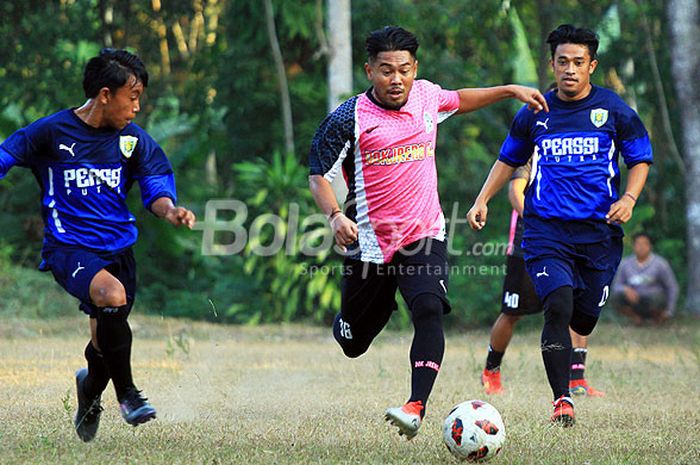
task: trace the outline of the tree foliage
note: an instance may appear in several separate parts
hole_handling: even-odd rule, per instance
[[[202,216],[208,199],[237,198],[249,205],[248,232],[260,216],[274,214],[288,229],[292,213],[304,218],[317,212],[307,188],[306,154],[315,129],[327,112],[327,42],[323,28],[325,3],[320,0],[272,1],[274,22],[290,96],[295,153],[286,153],[277,70],[266,27],[264,3],[235,0],[190,0],[135,2],[124,0],[36,0],[0,3],[0,105],[0,136],[4,137],[37,118],[66,107],[81,105],[82,67],[102,46],[126,47],[140,54],[149,68],[151,83],[138,121],[163,145],[176,170],[180,200]],[[603,46],[595,82],[613,88],[638,110],[651,133],[657,159],[648,186],[628,232],[649,229],[657,238],[657,248],[670,259],[683,282],[685,216],[673,213],[683,210],[683,160],[673,152],[674,138],[679,139],[678,104],[672,84],[664,2],[574,1],[531,0],[492,2],[477,1],[359,0],[352,1],[352,41],[355,93],[366,89],[364,38],[369,31],[387,24],[401,24],[419,37],[419,75],[449,88],[488,86],[514,82],[544,86],[551,80],[544,38],[551,29],[566,21],[600,30]],[[310,258],[297,249],[264,258],[252,252],[253,243],[234,256],[208,256],[201,253],[201,232],[178,232],[144,212],[136,200],[131,209],[138,213],[141,235],[137,248],[141,308],[165,314],[247,323],[296,320],[328,321],[339,306],[338,275],[303,273],[308,267],[321,264],[340,265],[340,258],[330,251]],[[441,198],[447,219],[461,221],[495,157],[518,105],[507,101],[465,116],[453,117],[440,126],[437,154]],[[493,201],[491,217],[503,219],[477,235],[463,223],[454,224],[452,261],[458,272],[451,277],[451,299],[459,322],[489,322],[498,307],[502,275],[488,267],[483,274],[478,267],[503,265],[503,254],[474,254],[476,241],[492,245],[505,243],[509,207],[504,194]],[[14,170],[0,185],[0,216],[4,239],[17,265],[36,265],[41,229],[35,182],[23,170]],[[320,240],[325,230],[321,222],[297,225],[299,235],[308,234]],[[274,240],[263,228],[262,241]]]

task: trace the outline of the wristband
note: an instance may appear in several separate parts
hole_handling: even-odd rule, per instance
[[[632,199],[635,203],[637,202],[637,198],[629,192],[625,192],[624,196],[627,196]]]
[[[332,222],[333,218],[338,214],[343,212],[339,209],[337,208],[332,211],[332,212],[328,217],[329,222]]]

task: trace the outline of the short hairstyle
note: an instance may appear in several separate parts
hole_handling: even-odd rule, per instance
[[[393,51],[408,51],[415,60],[417,50],[419,46],[418,40],[413,34],[398,26],[386,26],[382,28],[371,32],[366,39],[366,49],[368,54],[369,60],[374,60],[380,52]]]
[[[564,24],[559,26],[553,31],[549,35],[546,42],[550,45],[552,60],[554,57],[557,46],[563,44],[574,44],[587,46],[592,60],[596,58],[599,42],[599,38],[597,34],[590,29],[578,28],[570,24]]]
[[[138,56],[125,50],[118,50],[109,48],[105,48],[100,51],[99,55],[90,59],[85,68],[83,80],[83,87],[86,98],[93,98],[97,96],[101,88],[106,87],[112,92],[125,85],[132,75],[136,78],[137,82],[141,82],[145,88],[148,84],[148,74],[144,64]]]
[[[652,238],[649,233],[643,232],[638,232],[633,235],[632,238],[633,243],[635,243],[638,238],[642,237],[646,238],[653,247],[654,243],[654,242]]]

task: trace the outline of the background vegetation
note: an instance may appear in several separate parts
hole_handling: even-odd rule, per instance
[[[103,46],[126,47],[141,54],[153,77],[138,121],[165,147],[176,170],[180,202],[192,208],[203,221],[206,202],[211,199],[240,199],[248,205],[247,231],[259,215],[272,213],[288,221],[294,201],[302,218],[317,212],[307,188],[306,155],[313,132],[326,113],[326,41],[323,30],[326,3],[321,0],[271,1],[291,99],[295,152],[286,153],[274,62],[266,29],[264,3],[235,0],[183,0],[139,2],[124,0],[30,0],[22,2],[0,2],[0,139],[43,115],[82,103],[81,80],[84,63]],[[570,22],[599,30],[603,42],[595,83],[613,88],[638,110],[653,139],[656,163],[627,234],[646,229],[657,238],[656,249],[670,260],[684,289],[686,283],[685,232],[683,163],[673,138],[679,132],[678,106],[684,103],[673,93],[665,1],[524,0],[520,1],[446,0],[356,0],[351,3],[355,92],[368,86],[362,70],[365,33],[387,24],[401,24],[419,37],[420,76],[448,88],[487,86],[515,82],[543,87],[549,82],[544,36],[560,23]],[[339,303],[338,276],[302,273],[310,265],[341,263],[332,253],[307,258],[296,249],[264,258],[252,253],[252,243],[237,255],[219,256],[201,254],[202,231],[178,232],[142,211],[137,195],[131,198],[140,223],[140,239],[136,249],[139,266],[141,311],[236,323],[295,321],[327,323]],[[447,217],[463,218],[499,149],[518,104],[503,103],[470,115],[452,118],[440,126],[437,157],[442,204]],[[37,265],[42,231],[34,178],[17,168],[0,183],[0,264],[3,294],[14,294],[12,283],[55,285],[26,271]],[[455,322],[465,324],[490,322],[497,309],[502,275],[490,268],[484,273],[454,273],[450,286]],[[452,238],[455,249],[466,252],[451,259],[457,267],[503,264],[503,255],[467,255],[476,241],[498,244],[505,242],[509,209],[504,195],[493,204],[491,227],[477,236],[461,223]],[[298,233],[318,233],[318,224],[291,225]],[[232,234],[218,233],[216,242],[229,243]],[[54,298],[37,306],[57,305]]]

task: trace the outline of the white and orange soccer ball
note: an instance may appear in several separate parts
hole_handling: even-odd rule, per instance
[[[486,461],[498,454],[504,444],[506,436],[504,423],[498,410],[490,404],[480,400],[469,400],[455,406],[444,421],[443,432],[443,438],[446,446],[457,459],[473,462]]]

